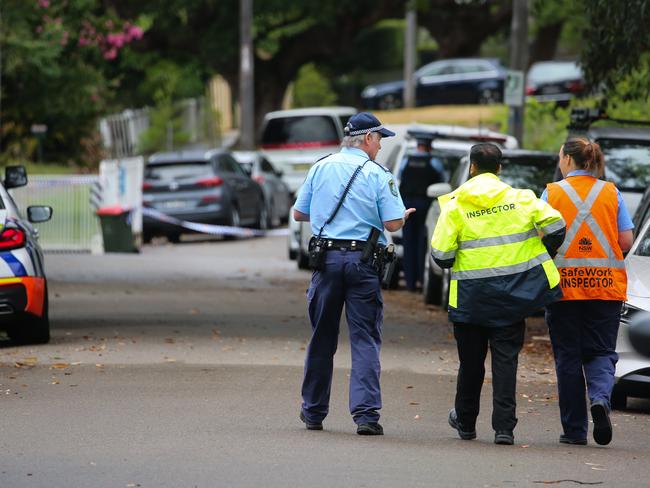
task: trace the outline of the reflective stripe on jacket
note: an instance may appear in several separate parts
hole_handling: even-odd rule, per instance
[[[616,189],[614,185],[591,176],[571,176],[559,182],[547,185],[549,205],[560,211],[567,223],[568,229],[565,241],[558,251],[555,261],[561,276],[560,284],[565,300],[626,300],[627,278],[623,254],[618,243],[618,231],[617,222],[618,202]]]
[[[565,225],[560,213],[536,197],[533,191],[514,189],[501,181],[494,174],[484,173],[472,178],[453,192],[440,198],[441,214],[436,226],[431,243],[433,257],[437,260],[453,260],[449,300],[450,320],[457,323],[471,323],[490,326],[508,325],[518,321],[561,296],[558,286],[559,274],[539,235],[561,231]]]

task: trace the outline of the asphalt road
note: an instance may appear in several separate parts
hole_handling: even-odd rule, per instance
[[[304,349],[309,336],[304,294],[310,276],[288,261],[283,237],[228,242],[208,241],[146,247],[140,255],[47,255],[53,338],[48,346],[19,347],[0,341],[0,402],[3,414],[0,433],[0,487],[284,487],[509,486],[649,486],[650,401],[631,400],[631,410],[613,413],[614,439],[610,446],[567,447],[557,442],[560,430],[552,361],[542,319],[530,320],[527,342],[521,361],[515,446],[495,446],[490,425],[491,385],[485,387],[477,441],[460,441],[445,422],[455,389],[456,353],[445,314],[433,307],[425,308],[418,296],[399,291],[386,293],[382,385],[384,400],[382,419],[385,437],[357,437],[347,406],[349,351],[344,326],[337,358],[331,410],[323,432],[307,432],[298,418]]]

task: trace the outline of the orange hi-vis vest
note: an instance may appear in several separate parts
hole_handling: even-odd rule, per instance
[[[567,224],[567,232],[565,240],[554,260],[560,274],[560,284],[565,300],[611,300],[622,301],[626,300],[627,279],[624,258],[618,242],[618,229],[617,224],[618,202],[616,187],[611,183],[603,181],[591,176],[576,175],[547,186],[549,204],[561,213]]]

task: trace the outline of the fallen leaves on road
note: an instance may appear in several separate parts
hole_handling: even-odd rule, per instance
[[[67,369],[70,365],[67,363],[55,363],[49,368],[52,369]]]

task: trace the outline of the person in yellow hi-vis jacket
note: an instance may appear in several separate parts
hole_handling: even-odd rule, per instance
[[[562,297],[559,285],[559,274],[552,259],[565,238],[566,226],[560,213],[545,202],[538,199],[532,190],[515,189],[498,179],[502,154],[495,144],[483,143],[472,147],[470,153],[470,179],[453,192],[439,198],[441,213],[431,241],[433,259],[443,268],[451,268],[449,304],[449,318],[453,324],[460,362],[454,408],[449,413],[449,423],[465,441],[476,438],[475,424],[479,411],[480,395],[485,373],[484,364],[489,344],[492,360],[493,406],[492,423],[496,444],[513,445],[516,422],[516,377],[519,353],[524,343],[525,317]]]

